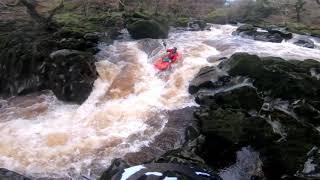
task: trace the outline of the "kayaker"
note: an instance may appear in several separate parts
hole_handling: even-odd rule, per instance
[[[179,57],[179,54],[177,52],[177,48],[175,47],[171,49],[167,49],[168,54],[163,59],[164,62],[171,62],[169,63],[177,61]]]

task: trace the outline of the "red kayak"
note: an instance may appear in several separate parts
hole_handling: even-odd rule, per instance
[[[168,56],[162,56],[164,57],[160,58],[154,62],[154,64],[155,68],[156,68],[161,71],[168,70],[166,69],[170,68],[171,64],[176,62],[180,60],[182,56],[180,55],[182,54],[178,53],[177,52],[178,56],[177,60],[170,62],[166,62],[162,60]]]

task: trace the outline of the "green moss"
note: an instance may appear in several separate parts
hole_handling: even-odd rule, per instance
[[[295,33],[304,34],[315,35],[320,36],[320,27],[318,26],[311,26],[300,23],[288,23],[287,25],[290,31],[294,32]]]
[[[176,19],[175,24],[176,26],[181,27],[187,27],[188,26],[189,18],[184,17],[180,17]]]
[[[109,14],[105,14],[103,13],[87,16],[86,16],[79,14],[72,13],[66,12],[68,13],[63,13],[55,15],[55,19],[59,25],[61,25],[63,29],[71,31],[79,32],[84,33],[89,32],[104,31],[102,30],[106,28],[102,26],[106,18],[109,17]]]
[[[221,9],[217,9],[209,13],[205,18],[206,21],[209,22],[216,22],[218,20],[222,19],[226,19],[227,15],[226,11],[227,10],[223,9],[219,8]]]

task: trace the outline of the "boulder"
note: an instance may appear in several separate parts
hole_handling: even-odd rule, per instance
[[[60,58],[62,63],[65,56],[68,58],[75,55],[75,51],[66,51],[60,49],[70,48],[77,50],[86,51],[87,54],[85,59],[87,59],[89,64],[94,60],[92,53],[96,53],[97,38],[95,34],[86,34],[65,30],[61,30],[54,32],[47,32],[42,30],[36,29],[33,31],[27,30],[23,32],[23,29],[9,33],[3,40],[1,36],[0,49],[0,54],[2,58],[0,60],[0,93],[6,96],[17,95],[21,95],[46,89],[50,89],[54,88],[56,93],[57,85],[62,87],[61,83],[54,82],[50,81],[57,76],[52,77],[51,73],[59,72],[59,76],[67,78],[70,73],[67,69],[61,71],[54,68],[53,62],[49,55]],[[64,96],[58,96],[63,100],[67,99],[71,101],[79,103],[85,99],[87,95],[83,99],[74,97],[62,98]],[[86,82],[84,81],[79,81],[79,83],[71,85],[74,92],[74,88],[82,88]],[[79,63],[79,61],[74,60],[67,62],[68,66],[74,66],[69,63]],[[91,82],[92,85],[94,78],[89,78]],[[94,66],[89,68],[92,68],[94,72],[95,70]],[[82,54],[80,59],[84,59]],[[71,86],[70,84],[63,86]],[[60,52],[56,53],[51,54],[53,52]],[[84,91],[89,91],[89,87],[88,89]],[[70,93],[65,93],[71,95]]]
[[[278,34],[285,39],[291,39],[293,38],[293,34],[287,31],[287,28],[282,28],[274,26],[270,26],[266,28],[267,31],[272,34]]]
[[[0,168],[0,179],[3,180],[32,180],[15,172],[2,168]]]
[[[238,27],[236,31],[239,32],[254,32],[258,29],[252,25],[248,24],[244,24],[246,25],[243,25],[239,27]]]
[[[294,62],[288,62],[279,58],[275,58],[269,57],[262,60],[258,57],[254,55],[245,54],[241,53],[236,53],[230,58],[229,63],[224,67],[229,67],[228,73],[232,76],[246,76],[250,78],[255,79],[253,85],[259,89],[264,91],[265,96],[270,96],[276,98],[281,98],[287,100],[301,99],[305,98],[312,99],[319,99],[319,95],[320,81],[316,79],[311,76],[309,68],[304,68],[303,64],[307,64],[309,62],[302,62],[299,66]]]
[[[307,38],[301,38],[294,42],[295,46],[296,45],[308,48],[313,48],[311,49],[315,48],[315,45],[313,41]]]
[[[320,101],[319,96],[320,82],[317,78],[313,77],[311,70],[319,68],[320,63],[314,60],[298,61],[286,61],[280,58],[272,57],[261,58],[257,56],[244,53],[236,53],[218,66],[222,70],[228,71],[229,76],[229,80],[221,86],[199,86],[194,95],[197,102],[200,106],[195,113],[195,117],[200,121],[201,128],[201,132],[205,136],[205,140],[197,154],[199,156],[204,159],[206,164],[215,169],[224,169],[236,162],[236,153],[242,148],[249,146],[255,151],[259,152],[263,165],[262,167],[263,173],[267,179],[279,179],[285,177],[288,179],[303,178],[308,178],[317,173],[319,168],[318,151],[311,156],[309,151],[315,147],[319,147],[320,137],[317,128],[319,124]],[[235,79],[240,79],[250,77],[252,84],[241,86],[234,86]],[[206,74],[217,80],[217,70]],[[202,70],[204,72],[208,71],[209,67],[205,67],[206,71]],[[210,84],[219,84],[214,81]],[[251,110],[255,110],[254,114]],[[199,75],[194,78],[197,79]]]
[[[263,99],[262,99],[258,96],[257,91],[255,88],[248,86],[244,86],[230,90],[224,91],[217,93],[212,94],[208,93],[202,93],[200,92],[196,94],[196,102],[201,105],[209,105],[212,107],[235,108],[236,109],[244,109],[248,111],[252,110],[259,111],[261,108],[263,103]]]
[[[134,39],[150,38],[157,39],[163,39],[168,37],[168,32],[169,28],[162,24],[153,20],[140,20],[128,25],[128,27],[127,27],[130,34]]]
[[[219,73],[219,69],[218,69],[214,67],[204,67],[206,68],[202,68],[195,77],[190,83],[189,88],[189,93],[191,94],[195,94],[199,89],[204,88],[215,88],[223,86],[228,80],[228,76],[227,76],[223,74]]]
[[[52,53],[50,55],[51,60],[47,67],[48,79],[48,86],[52,89],[54,93],[59,99],[67,101],[71,101],[75,102],[80,103],[87,99],[92,90],[93,84],[97,76],[94,63],[95,59],[91,53],[83,52],[74,50],[65,49],[59,50]]]

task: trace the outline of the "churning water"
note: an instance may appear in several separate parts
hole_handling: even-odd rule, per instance
[[[176,64],[167,72],[157,72],[151,62],[165,51],[160,40],[118,41],[109,46],[101,45],[101,51],[97,56],[99,60],[96,65],[99,76],[94,85],[94,89],[88,99],[81,105],[67,104],[56,99],[52,93],[44,92],[21,97],[15,97],[5,100],[0,100],[0,166],[34,178],[44,177],[55,178],[68,178],[79,179],[82,175],[96,179],[109,164],[113,158],[122,157],[127,153],[139,151],[139,147],[146,145],[157,135],[161,132],[168,119],[161,113],[167,110],[174,110],[189,106],[196,105],[187,90],[189,83],[197,72],[203,67],[209,65],[217,65],[220,57],[228,57],[237,52],[246,52],[263,56],[278,56],[287,59],[313,59],[320,60],[320,51],[316,49],[310,49],[297,46],[289,42],[278,43],[260,42],[230,35],[237,28],[229,25],[220,26],[214,25],[211,31],[193,32],[173,32],[166,41],[169,46],[176,46],[183,55],[183,61]],[[155,118],[161,125],[155,126],[147,121]],[[314,38],[318,46],[320,41]]]

